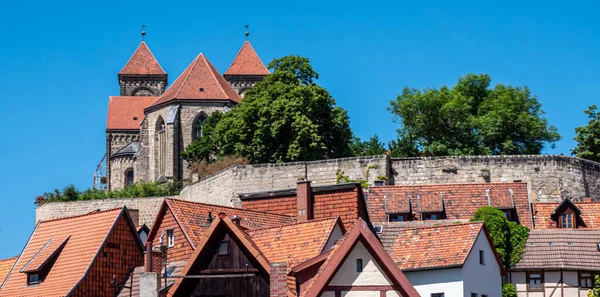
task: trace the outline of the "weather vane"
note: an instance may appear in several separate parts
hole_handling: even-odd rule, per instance
[[[142,37],[142,41],[143,41],[146,34],[145,28],[148,27],[144,24],[141,25],[142,31],[141,33]]]
[[[245,25],[245,29],[246,29],[245,33],[246,39],[248,39],[249,33],[248,31],[249,25]]]

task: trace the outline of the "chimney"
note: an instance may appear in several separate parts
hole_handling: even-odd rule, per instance
[[[127,209],[132,220],[136,228],[136,229],[140,226],[139,221],[139,210],[137,209],[129,209],[129,208]]]
[[[556,229],[557,227],[557,222],[555,221],[551,221],[549,225],[549,228],[552,229]]]
[[[583,200],[583,202],[592,202],[592,197],[584,197]]]
[[[305,222],[313,219],[313,200],[310,181],[304,180],[297,182],[297,189],[296,193],[297,197],[297,222]]]
[[[146,242],[145,247],[146,251],[145,256],[145,267],[144,272],[152,272],[152,261],[153,263],[152,256],[152,243],[150,242]]]
[[[280,262],[276,263],[270,263],[270,297],[287,297],[287,267],[286,263]]]

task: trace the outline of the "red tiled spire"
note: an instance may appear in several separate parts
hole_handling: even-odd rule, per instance
[[[148,107],[156,106],[172,100],[230,100],[239,103],[241,98],[231,87],[204,55],[200,53],[167,90],[161,97]]]
[[[131,74],[162,75],[167,74],[160,65],[150,50],[145,41],[142,41],[134,53],[126,64],[121,70],[118,74],[120,75],[125,74]]]
[[[247,39],[238,53],[228,69],[223,75],[266,75],[270,74],[269,70],[265,66],[260,58]]]

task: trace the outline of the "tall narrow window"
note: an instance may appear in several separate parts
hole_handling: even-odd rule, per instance
[[[167,233],[167,239],[168,247],[173,247],[174,245],[175,240],[174,235],[174,230],[172,229],[168,229],[166,233]]]
[[[479,253],[479,261],[481,265],[485,265],[485,254],[484,250],[480,250]]]
[[[204,114],[203,112],[199,114],[194,121],[193,125],[192,134],[192,140],[196,139],[197,138],[202,137],[202,126],[204,122],[207,118],[206,114]]]
[[[561,216],[560,228],[573,228],[573,214],[571,213],[564,213]]]
[[[129,186],[133,185],[134,181],[134,174],[133,169],[130,169],[126,171],[125,176],[125,187],[129,187]]]
[[[166,153],[167,146],[166,141],[166,129],[164,121],[160,116],[156,124],[155,128],[156,132],[156,138],[155,136],[156,144],[155,146],[156,150],[156,158],[157,162],[158,174],[156,175],[162,175],[166,173],[166,166],[167,162]]]
[[[362,272],[363,270],[363,260],[361,259],[356,259],[356,272]]]

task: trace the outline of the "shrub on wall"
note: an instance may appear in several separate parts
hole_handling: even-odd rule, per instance
[[[517,292],[515,287],[513,284],[507,283],[508,284],[504,284],[502,288],[502,297],[517,297]]]

